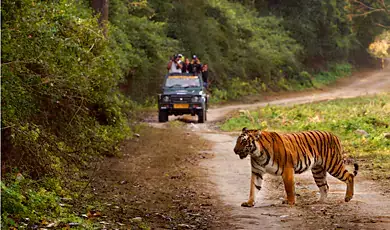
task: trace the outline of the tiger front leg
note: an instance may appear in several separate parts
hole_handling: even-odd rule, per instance
[[[292,168],[289,168],[285,169],[282,176],[285,188],[285,190],[287,194],[287,203],[290,205],[294,205],[295,203],[295,190],[294,173],[294,169]]]
[[[258,173],[252,172],[250,186],[250,193],[248,201],[241,204],[242,207],[253,207],[256,201],[256,193],[258,193],[261,189],[263,179],[263,175]]]

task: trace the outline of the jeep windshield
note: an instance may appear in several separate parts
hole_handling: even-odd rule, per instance
[[[195,87],[200,87],[200,81],[198,76],[169,76],[166,81],[165,83],[165,87],[170,88],[174,88],[178,87],[182,88]]]

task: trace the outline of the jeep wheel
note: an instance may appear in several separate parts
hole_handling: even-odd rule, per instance
[[[158,119],[159,117],[159,122],[167,122],[168,120],[168,112],[166,111],[159,111],[159,115]]]
[[[203,109],[199,111],[198,114],[198,123],[204,123],[206,119],[206,113],[204,109]]]

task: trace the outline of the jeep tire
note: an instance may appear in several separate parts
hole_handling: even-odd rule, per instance
[[[159,113],[159,114],[158,118],[159,122],[167,122],[168,120],[168,113],[169,112],[160,110]]]
[[[201,109],[203,110],[198,111],[198,123],[204,123],[206,120],[206,115],[207,117],[205,109]]]

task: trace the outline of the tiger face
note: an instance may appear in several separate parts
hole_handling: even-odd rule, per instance
[[[259,135],[259,131],[257,130],[248,130],[247,128],[243,128],[241,135],[237,138],[236,144],[234,150],[235,153],[242,159],[246,158],[248,155],[253,153],[257,150],[256,141]]]

